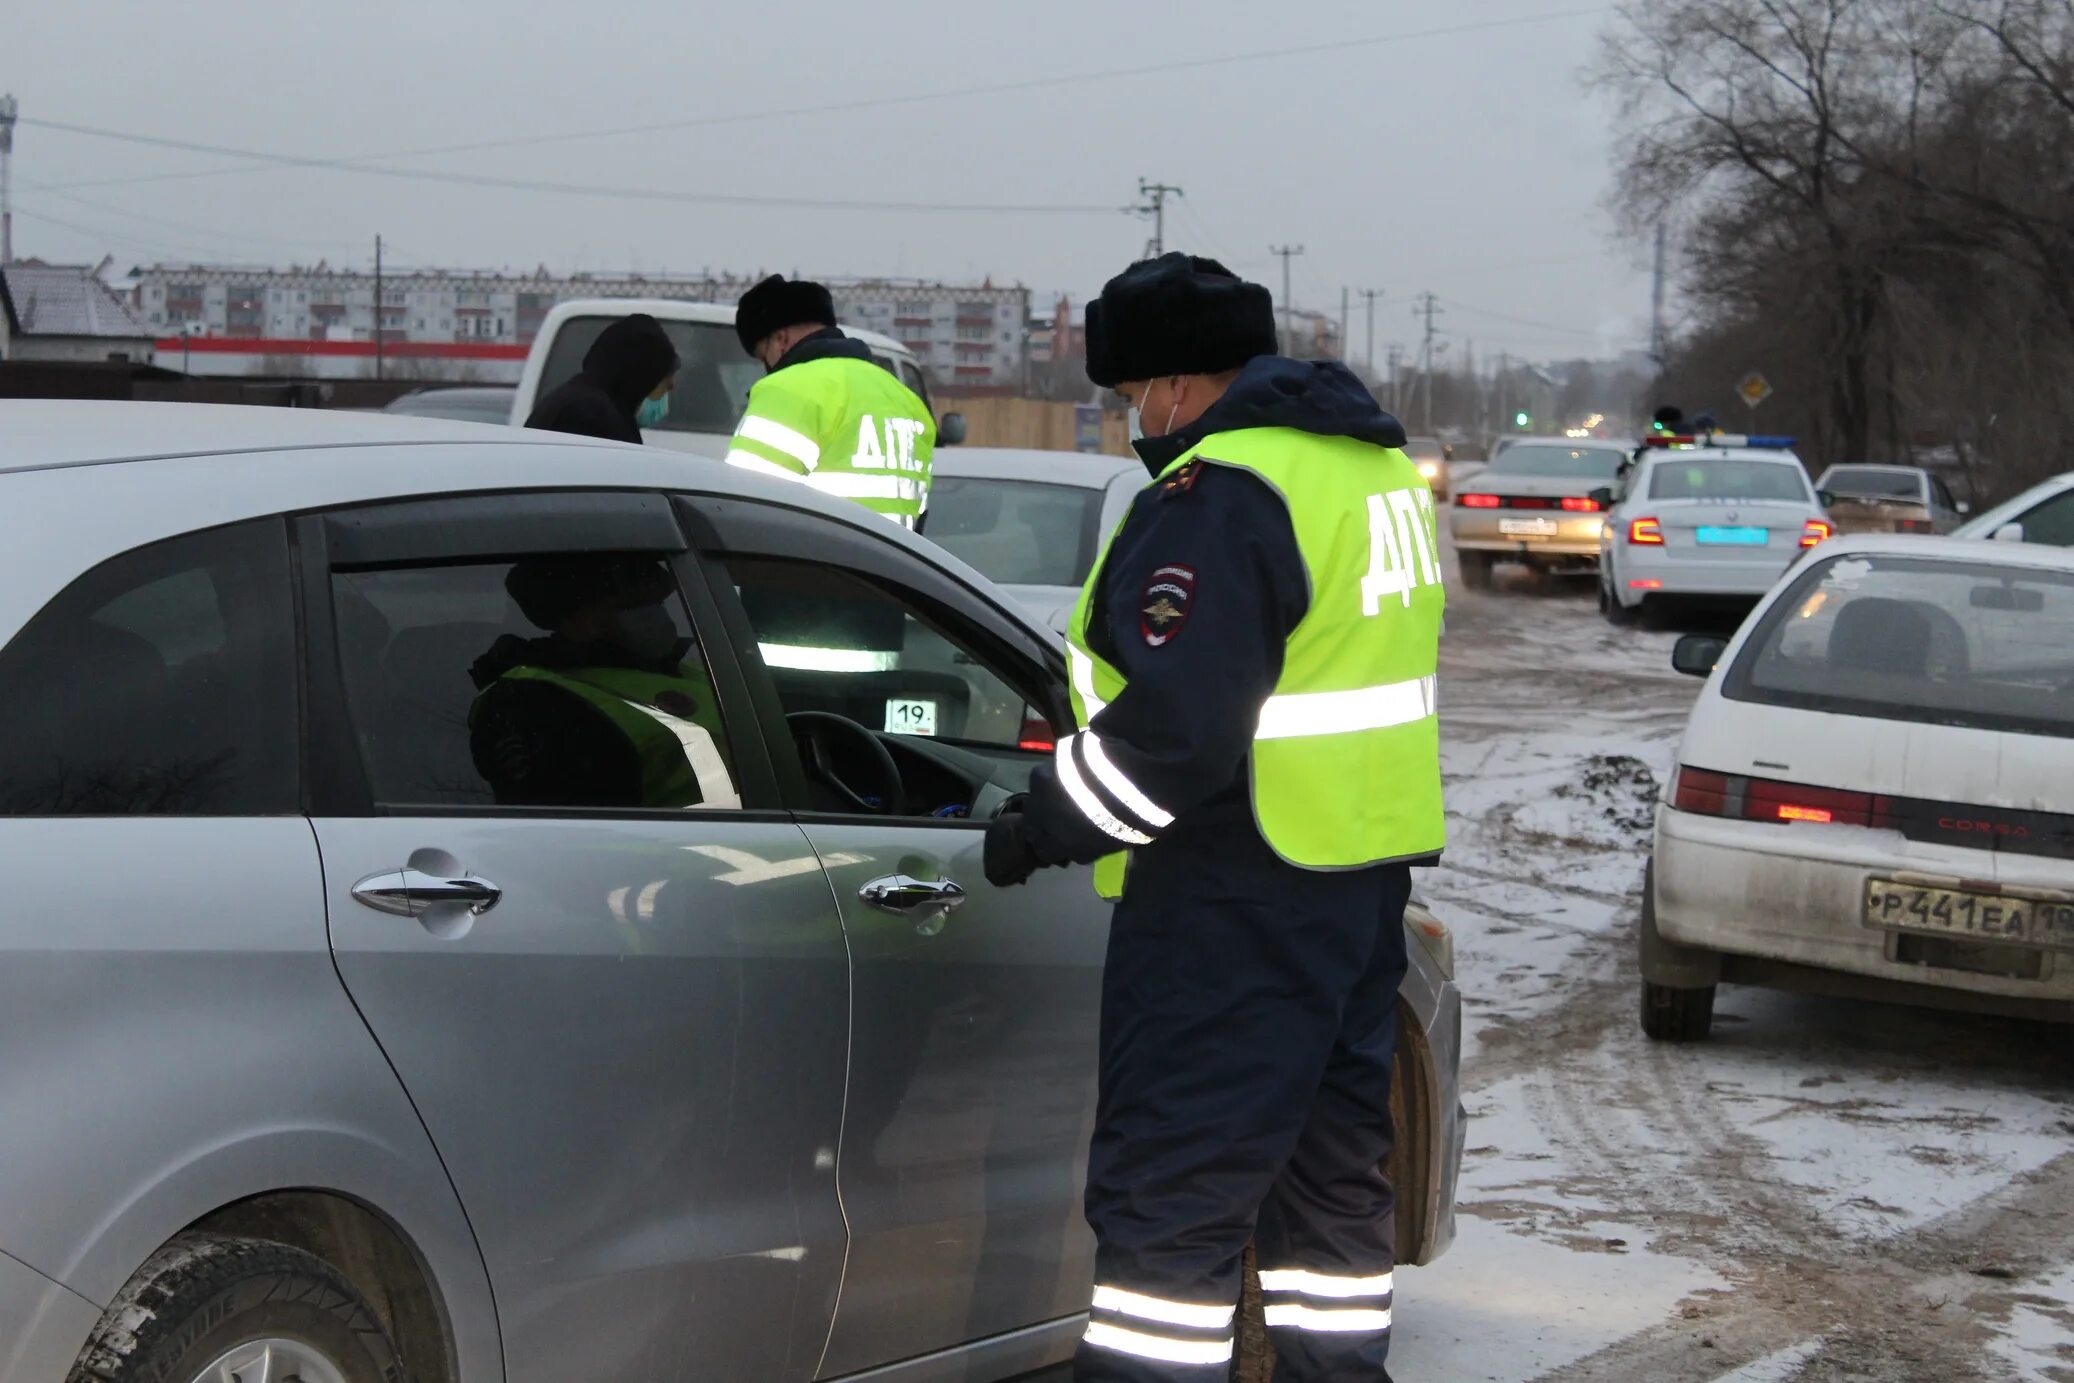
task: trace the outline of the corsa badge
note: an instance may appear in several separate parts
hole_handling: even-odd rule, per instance
[[[1197,576],[1192,567],[1168,564],[1155,570],[1140,598],[1141,631],[1146,644],[1157,649],[1178,636],[1191,611]]]

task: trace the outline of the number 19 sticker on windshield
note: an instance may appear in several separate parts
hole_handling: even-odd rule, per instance
[[[938,703],[932,699],[906,698],[888,698],[886,703],[884,732],[934,737],[937,733],[937,719]]]

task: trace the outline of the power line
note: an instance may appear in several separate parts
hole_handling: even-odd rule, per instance
[[[21,119],[19,124],[134,143],[157,144],[244,159],[249,164],[347,169],[378,161],[602,139],[816,115],[839,114],[978,96],[992,96],[1093,82],[1194,71],[1216,67],[1342,51],[1609,14],[1609,7],[1601,5],[1273,49],[1053,75],[1006,83],[977,84],[928,92],[879,96],[752,112],[733,112],[637,125],[458,143],[338,158],[302,157],[176,141],[48,119]],[[63,184],[68,188],[187,178],[250,171],[249,165]],[[384,169],[378,171],[401,174],[407,170]],[[438,175],[451,180],[462,175]]]
[[[1518,317],[1467,304],[1452,298],[1445,300],[1451,308],[1514,325],[1534,328],[1563,335],[1593,338],[1600,336],[1599,332],[1537,321]]]
[[[261,245],[332,249],[359,245],[359,240],[306,240],[292,237],[258,236],[180,221],[154,214],[136,212],[74,195],[49,184],[25,180],[19,186],[101,213],[139,222],[151,226],[200,235],[219,240],[243,241]]]
[[[430,182],[647,201],[779,207],[803,210],[970,212],[1026,214],[1116,214],[1120,209],[1112,205],[978,204],[812,198],[613,187],[444,171],[381,167],[346,160],[265,153],[200,142],[79,127],[45,121],[42,126],[151,146],[193,152],[208,152],[263,160],[277,165]],[[76,183],[65,188],[89,185]]]

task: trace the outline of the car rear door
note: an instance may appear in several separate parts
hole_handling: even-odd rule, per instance
[[[1093,1244],[1079,1210],[1093,1111],[1100,990],[1109,908],[1094,895],[1087,870],[1044,870],[1026,886],[997,890],[983,877],[984,820],[1022,787],[1069,716],[1057,657],[992,604],[894,537],[774,505],[687,500],[709,532],[713,580],[765,720],[781,785],[833,884],[852,954],[853,1038],[839,1177],[852,1246],[823,1376],[839,1375],[1057,1321],[1059,1328],[996,1344],[1003,1374],[1061,1358],[1089,1301]],[[804,775],[784,715],[838,716],[895,755],[911,799],[882,813],[839,808]],[[937,904],[953,884],[963,896],[947,914]]]
[[[510,1379],[546,1383],[581,1378],[812,1378],[832,1316],[845,1245],[834,1173],[848,1035],[847,971],[841,924],[806,836],[773,804],[769,763],[747,718],[739,670],[713,626],[703,584],[679,585],[685,542],[666,498],[627,492],[471,496],[376,505],[303,518],[297,528],[307,629],[316,825],[338,971],[423,1116],[475,1228],[497,1299]],[[602,556],[655,579],[686,669],[705,669],[713,703],[681,711],[710,730],[707,754],[688,751],[704,806],[662,810],[580,794],[565,755],[529,756],[526,726],[483,739],[477,699],[522,648],[545,660],[540,596],[593,575]],[[546,744],[569,728],[553,718],[536,728]]]

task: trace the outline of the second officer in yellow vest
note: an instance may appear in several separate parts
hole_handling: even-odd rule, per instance
[[[1343,365],[1278,358],[1269,294],[1210,261],[1169,253],[1114,278],[1088,310],[1088,374],[1127,396],[1148,435],[1135,445],[1153,476],[1095,564],[1068,637],[1078,730],[1037,773],[1025,808],[989,828],[988,877],[1010,885],[1042,865],[1096,862],[1096,887],[1117,897],[1104,978],[1100,1089],[1085,1208],[1099,1244],[1091,1320],[1075,1363],[1079,1380],[1224,1379],[1232,1357],[1243,1250],[1255,1241],[1278,1380],[1385,1379],[1393,1299],[1389,1097],[1410,863],[1432,860],[1444,845],[1434,692],[1442,596],[1431,493],[1401,449],[1405,433]]]
[[[937,428],[925,402],[872,357],[868,348],[836,328],[833,298],[825,285],[773,275],[751,288],[738,303],[736,330],[744,349],[763,363],[768,373],[754,385],[726,458],[730,464],[802,482],[825,493],[851,499],[905,527],[916,529],[926,508]]]

